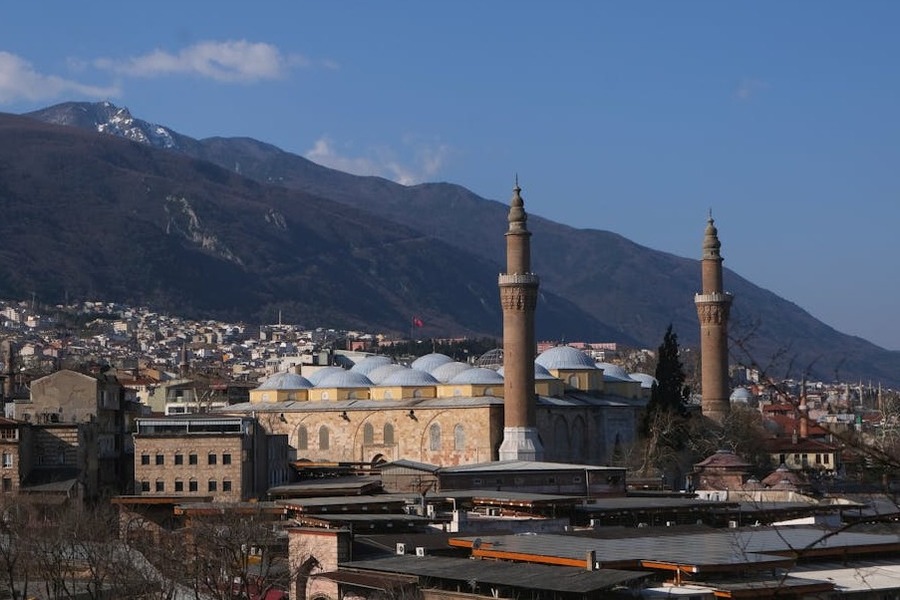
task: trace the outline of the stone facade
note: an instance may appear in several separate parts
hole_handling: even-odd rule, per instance
[[[283,463],[277,466],[282,476],[270,477],[267,437],[253,418],[197,416],[186,418],[139,419],[134,437],[135,457],[134,493],[138,495],[212,497],[213,501],[229,502],[244,501],[261,497],[270,485],[283,484],[288,475]]]
[[[337,583],[328,579],[315,577],[315,573],[320,573],[336,571],[339,563],[349,561],[351,557],[351,532],[344,530],[329,530],[306,528],[294,528],[288,530],[289,540],[289,561],[291,576],[290,597],[299,600],[311,600],[338,599]]]

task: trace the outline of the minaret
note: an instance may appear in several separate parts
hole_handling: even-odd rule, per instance
[[[694,295],[700,324],[701,351],[702,414],[720,424],[730,410],[729,395],[727,328],[732,295],[723,291],[721,246],[711,213],[705,232],[701,264],[702,274],[702,293]]]
[[[527,217],[517,180],[508,216],[508,230],[506,234],[507,271],[499,275],[499,288],[503,319],[504,411],[504,435],[499,451],[499,460],[543,460],[543,448],[537,432],[535,415],[536,407],[534,365],[536,348],[534,318],[540,279],[531,272],[530,257],[530,233],[526,226]]]

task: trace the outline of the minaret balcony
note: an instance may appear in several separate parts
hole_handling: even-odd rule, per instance
[[[540,281],[537,275],[530,273],[525,273],[523,274],[499,274],[498,281],[499,285],[531,285],[538,286]]]
[[[695,304],[710,303],[730,303],[733,299],[733,294],[725,292],[723,293],[695,294]]]

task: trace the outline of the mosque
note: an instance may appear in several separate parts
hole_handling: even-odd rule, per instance
[[[369,356],[347,368],[326,366],[306,376],[293,372],[276,373],[250,392],[250,402],[229,407],[228,412],[253,415],[270,434],[286,435],[295,460],[372,463],[401,460],[447,466],[502,460],[552,461],[596,465],[608,465],[634,442],[640,415],[648,400],[653,378],[644,374],[629,374],[616,365],[596,362],[580,350],[566,346],[552,347],[535,357],[534,319],[540,279],[530,270],[530,236],[520,188],[516,184],[510,206],[506,236],[507,269],[498,279],[503,317],[503,366],[498,369],[458,362],[442,354],[423,355],[406,368],[383,356]],[[696,296],[698,311],[726,308],[731,297],[720,296],[721,260],[711,219],[704,245],[709,267],[703,271],[719,278]],[[719,348],[723,318],[703,326],[712,347]],[[710,406],[721,412],[722,408],[718,390]]]

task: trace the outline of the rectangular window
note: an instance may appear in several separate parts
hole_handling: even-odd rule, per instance
[[[189,464],[192,465],[197,465],[198,463],[198,456],[195,454],[190,454],[189,457]]]
[[[141,481],[141,491],[144,492],[149,492],[150,490],[150,482],[148,481]]]
[[[223,480],[222,485],[222,491],[225,492],[230,492],[232,489],[232,482],[229,480]]]
[[[817,453],[815,456],[815,460],[816,464],[821,464],[822,462],[822,455]]]
[[[156,481],[155,484],[155,491],[158,492],[164,492],[165,490],[165,486],[163,481]]]
[[[197,492],[198,490],[198,484],[196,480],[193,480],[189,481],[189,491],[192,492]]]
[[[225,465],[230,465],[231,463],[231,454],[227,453],[223,453],[222,458],[222,464]]]
[[[149,465],[150,463],[150,458],[149,454],[142,454],[141,457],[141,465]]]
[[[155,464],[159,466],[160,465],[164,465],[164,455],[162,454],[156,454],[155,459]]]
[[[12,479],[8,477],[4,477],[2,480],[2,491],[4,492],[8,492],[12,491]]]
[[[174,484],[174,490],[179,493],[184,491],[183,481],[177,480]]]
[[[824,464],[829,464],[830,462],[830,455],[828,454],[824,454],[823,456]]]
[[[177,465],[182,465],[183,463],[183,455],[179,453],[174,455],[174,464]]]
[[[13,455],[9,453],[4,452],[2,456],[2,464],[4,468],[11,468],[13,465]]]
[[[211,492],[216,492],[217,490],[217,484],[216,480],[209,480],[208,483],[208,491]]]
[[[217,461],[216,458],[216,454],[212,453],[208,453],[208,465],[215,465]]]

